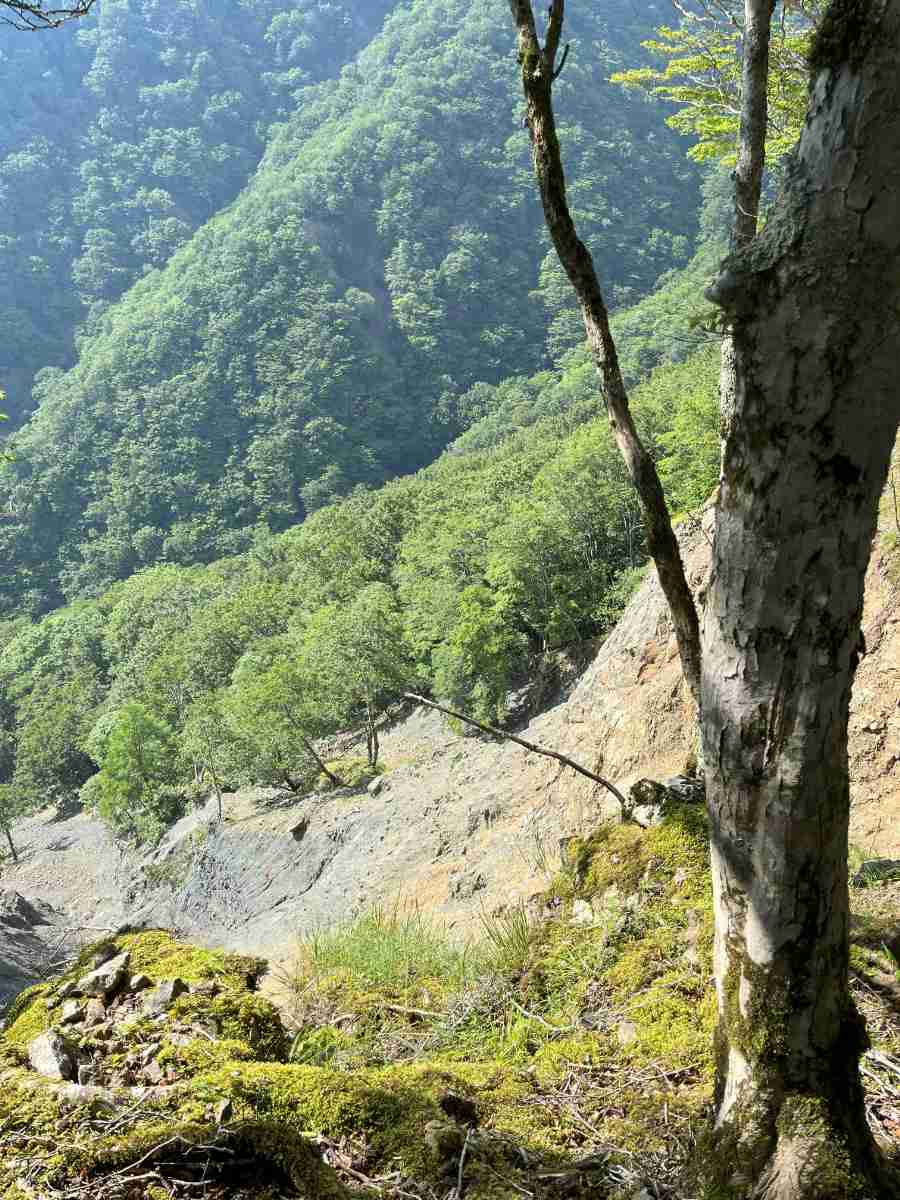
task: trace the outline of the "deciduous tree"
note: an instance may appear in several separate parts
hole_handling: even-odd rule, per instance
[[[847,735],[849,700],[858,654],[863,586],[880,498],[900,417],[896,373],[900,352],[900,121],[900,0],[833,0],[811,48],[812,83],[804,132],[786,172],[786,182],[763,232],[727,259],[709,297],[721,307],[734,336],[736,390],[716,511],[712,574],[706,597],[702,641],[683,617],[695,604],[679,587],[668,536],[649,545],[673,613],[685,674],[699,700],[710,822],[716,918],[715,973],[720,1012],[714,1153],[709,1161],[718,1195],[756,1200],[825,1200],[895,1195],[867,1126],[858,1064],[866,1034],[849,992],[847,841],[849,810]],[[570,218],[552,104],[565,0],[553,0],[545,40],[539,41],[530,0],[512,0],[536,171],[549,230],[578,296],[613,427],[640,489],[646,486],[596,272]]]

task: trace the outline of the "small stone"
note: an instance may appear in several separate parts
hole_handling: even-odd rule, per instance
[[[92,998],[88,1003],[86,1007],[84,1019],[86,1024],[93,1026],[99,1025],[106,1019],[107,1011],[105,1006],[100,998]]]
[[[56,993],[56,997],[58,1001],[64,1001],[76,995],[78,991],[76,983],[70,980],[60,986]]]
[[[143,1012],[148,1015],[158,1015],[165,1012],[179,996],[188,992],[188,986],[180,979],[161,980],[153,990],[146,995],[143,1004]]]
[[[129,978],[128,991],[133,993],[143,991],[153,986],[153,982],[146,974],[140,973]]]
[[[637,1027],[634,1022],[628,1021],[621,1021],[618,1026],[616,1032],[617,1038],[621,1046],[625,1047],[632,1043],[637,1037]]]
[[[152,1084],[158,1084],[162,1082],[165,1077],[165,1073],[159,1063],[155,1060],[152,1060],[143,1067],[143,1076]]]
[[[231,1120],[233,1115],[233,1105],[230,1099],[223,1099],[216,1107],[214,1111],[214,1116],[217,1123],[220,1126]]]
[[[115,957],[118,953],[117,948],[113,942],[105,942],[96,948],[91,958],[91,969],[97,969]]]
[[[131,955],[126,952],[105,962],[85,976],[78,983],[78,988],[84,995],[106,998],[116,991],[123,981]]]
[[[675,872],[673,878],[673,884],[677,887],[681,886],[689,879],[689,872],[684,868],[678,868]]]
[[[28,1046],[28,1057],[31,1068],[41,1075],[50,1078],[73,1081],[76,1076],[75,1051],[71,1044],[55,1030],[51,1030],[36,1037]]]
[[[589,902],[581,899],[576,899],[573,903],[570,924],[574,926],[588,926],[594,924],[595,920],[595,916],[593,908]]]
[[[84,1006],[80,1001],[73,999],[65,1002],[62,1008],[59,1018],[59,1024],[64,1025],[76,1024],[80,1022],[84,1013]]]
[[[190,992],[204,997],[213,998],[219,993],[219,987],[216,980],[203,980],[190,986]]]
[[[377,776],[371,780],[367,786],[367,791],[370,795],[375,796],[379,794],[384,787],[385,781],[383,776]]]

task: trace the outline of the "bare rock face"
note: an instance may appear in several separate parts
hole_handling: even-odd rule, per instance
[[[77,982],[78,990],[85,995],[105,999],[110,996],[120,987],[124,980],[130,959],[130,955],[126,952],[105,961]]]
[[[3,888],[0,892],[0,1007],[40,977],[41,971],[49,955],[50,947],[59,940],[60,932],[65,926],[65,919],[61,913],[38,901],[28,900],[16,891]]]
[[[47,1078],[74,1081],[77,1073],[76,1050],[61,1034],[53,1029],[36,1037],[28,1046],[28,1059],[33,1070]]]

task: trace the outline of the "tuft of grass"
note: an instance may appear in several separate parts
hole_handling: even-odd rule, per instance
[[[485,944],[483,957],[487,959],[486,965],[491,969],[505,975],[519,974],[524,968],[528,960],[534,932],[533,923],[522,903],[500,913],[489,914],[482,908],[479,918],[484,936]]]
[[[423,979],[440,979],[451,985],[461,985],[472,973],[472,957],[469,946],[458,946],[449,939],[445,928],[415,907],[402,907],[399,902],[389,906],[374,906],[347,925],[315,932],[300,940],[300,958],[314,974],[327,974],[338,971],[345,971],[376,986],[403,990]]]

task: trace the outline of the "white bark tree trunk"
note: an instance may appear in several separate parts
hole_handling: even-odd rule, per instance
[[[737,387],[717,509],[713,569],[704,616],[701,714],[711,829],[716,918],[716,976],[720,1015],[715,1171],[721,1195],[765,1200],[894,1196],[866,1126],[858,1066],[865,1035],[848,990],[847,834],[849,805],[847,750],[848,705],[858,653],[863,586],[879,501],[900,416],[900,0],[837,0],[817,37],[809,117],[787,184],[762,235],[727,262],[710,293],[733,323]]]

